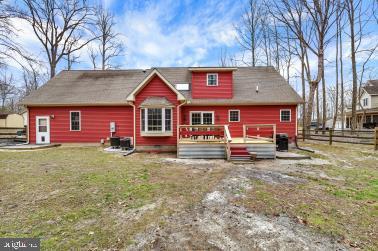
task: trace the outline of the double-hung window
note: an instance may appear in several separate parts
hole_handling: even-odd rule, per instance
[[[280,122],[291,122],[291,110],[289,109],[282,109],[284,110],[280,110]]]
[[[363,105],[364,107],[368,106],[368,98],[364,98],[363,101]]]
[[[80,111],[70,111],[70,130],[73,131],[80,131],[81,129],[81,115]]]
[[[214,124],[214,112],[210,112],[194,111],[190,113],[190,119],[191,125],[209,125]]]
[[[229,122],[239,122],[240,120],[240,111],[238,110],[229,110]]]
[[[142,108],[141,111],[141,128],[142,134],[148,136],[148,134],[153,134],[157,135],[162,134],[171,134],[172,132],[172,108]]]
[[[218,74],[216,73],[208,73],[207,76],[207,86],[218,86]]]

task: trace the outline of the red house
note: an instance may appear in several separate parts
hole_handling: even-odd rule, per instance
[[[43,86],[24,99],[23,104],[28,108],[28,141],[33,144],[64,143],[98,143],[109,140],[110,136],[130,137],[137,151],[178,151],[179,157],[221,157],[244,156],[255,151],[259,157],[264,157],[264,152],[260,149],[263,145],[270,151],[265,151],[266,157],[271,157],[275,148],[275,133],[287,133],[291,140],[297,134],[297,105],[303,101],[299,96],[273,67],[169,67],[143,70],[119,70],[99,71],[89,70],[63,71]]]

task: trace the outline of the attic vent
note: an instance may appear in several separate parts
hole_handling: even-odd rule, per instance
[[[180,84],[176,84],[176,89],[180,91],[188,91],[189,89],[189,83],[182,83]]]

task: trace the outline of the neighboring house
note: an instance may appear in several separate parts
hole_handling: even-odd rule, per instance
[[[0,113],[0,128],[23,128],[24,126],[24,121],[22,116],[18,114],[12,114],[4,113]]]
[[[28,124],[28,113],[26,109],[25,111],[24,111],[21,113],[20,114],[23,118],[23,123],[25,128]]]
[[[372,128],[378,125],[378,80],[369,80],[363,88],[362,86],[362,93],[360,101],[358,105],[359,109],[356,110],[358,127],[361,128]],[[349,128],[351,127],[351,108],[346,111],[346,127]],[[365,118],[364,116],[365,113]]]
[[[292,140],[297,132],[297,105],[302,102],[301,98],[273,67],[239,67],[235,68],[217,67],[169,67],[144,70],[118,70],[98,71],[88,70],[62,71],[41,88],[35,91],[22,102],[27,107],[29,116],[29,143],[48,143],[99,142],[113,135],[132,137],[136,150],[176,151],[179,137],[185,137],[180,130],[179,125],[229,125],[230,138],[243,137],[244,125],[253,124],[265,124],[276,125],[277,132],[287,133]],[[115,122],[115,132],[110,132],[110,122]]]
[[[329,119],[327,119],[326,124],[325,123],[326,128],[330,129],[331,128],[335,129],[336,130],[341,130],[342,128],[342,120],[339,118],[337,118],[335,123],[335,127],[333,128],[333,118]]]

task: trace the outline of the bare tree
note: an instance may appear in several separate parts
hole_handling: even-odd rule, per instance
[[[369,3],[365,9],[362,0],[345,0],[345,9],[347,16],[349,27],[349,31],[348,35],[350,39],[351,60],[352,74],[352,108],[351,127],[353,130],[357,128],[357,107],[359,100],[359,93],[358,82],[362,83],[363,79],[362,78],[366,65],[370,59],[377,49],[378,43],[377,43],[371,48],[362,48],[360,47],[363,41],[369,33],[366,28],[369,23],[373,20],[374,16],[374,7],[372,11],[370,4]],[[356,59],[358,53],[365,54],[367,60],[362,60],[363,62],[360,73],[357,72],[358,64]],[[365,55],[359,55],[360,60]],[[359,73],[360,75],[360,81],[359,78]]]
[[[339,37],[340,29],[340,12],[342,11],[340,3],[340,0],[339,0],[336,12],[336,45],[335,64],[336,67],[335,72],[335,77],[336,75],[335,84],[335,99],[334,110],[332,127],[334,130],[336,123],[339,113],[339,63],[338,59],[339,49],[339,41],[340,35]]]
[[[48,73],[42,71],[42,67],[40,64],[36,64],[32,62],[29,62],[23,69],[23,75],[22,73],[23,82],[22,95],[20,96],[24,97],[28,95],[33,91],[36,90],[46,82],[48,78]]]
[[[50,78],[55,76],[58,63],[65,57],[79,50],[95,38],[86,39],[84,29],[85,31],[88,19],[91,14],[91,10],[88,6],[86,0],[23,0],[26,7],[23,9],[19,10],[19,16],[30,23],[35,34],[39,41],[42,45],[46,54],[48,60],[50,71]]]
[[[300,1],[292,0],[278,0],[273,2],[270,2],[272,15],[280,22],[289,28],[296,38],[303,43],[304,47],[316,56],[318,61],[317,68],[317,76],[313,79],[311,78],[310,69],[310,64],[307,64],[307,79],[310,84],[310,91],[308,100],[307,119],[306,127],[310,127],[311,116],[313,109],[314,97],[319,84],[322,80],[323,105],[323,119],[322,124],[325,129],[326,115],[326,93],[324,71],[324,55],[325,49],[331,38],[329,34],[330,29],[334,22],[333,20],[333,16],[335,9],[334,0],[310,1],[304,0]]]
[[[8,100],[14,95],[16,95],[17,91],[17,89],[15,85],[15,81],[13,75],[11,74],[9,75],[6,71],[2,73],[0,79],[0,90],[1,106],[1,110],[4,111],[6,107],[5,107],[7,100]]]
[[[264,12],[262,9],[263,7],[259,0],[249,0],[248,5],[245,9],[240,25],[235,27],[238,35],[237,40],[242,48],[247,51],[251,53],[251,60],[250,64],[253,66],[256,66],[258,59],[258,48],[261,42],[263,27],[262,21],[264,18]]]
[[[17,16],[15,13],[14,8],[10,5],[9,5],[8,1],[0,0],[0,66],[4,66],[8,64],[8,60],[11,60],[21,66],[24,60],[34,61],[33,57],[31,57],[29,53],[22,49],[22,47],[16,42],[17,38],[16,29],[13,24],[12,19]]]
[[[95,28],[93,32],[94,36],[97,39],[93,42],[97,42],[96,50],[91,47],[89,49],[89,54],[94,68],[96,68],[97,53],[99,56],[101,61],[100,65],[102,70],[104,70],[119,67],[111,61],[122,54],[124,50],[124,46],[120,41],[120,34],[115,32],[115,24],[114,15],[107,10],[105,10],[102,6],[98,6],[96,10]]]
[[[71,52],[69,52],[65,58],[65,60],[67,63],[66,69],[69,70],[71,70],[74,63],[75,64],[80,62],[79,59],[80,57]]]

